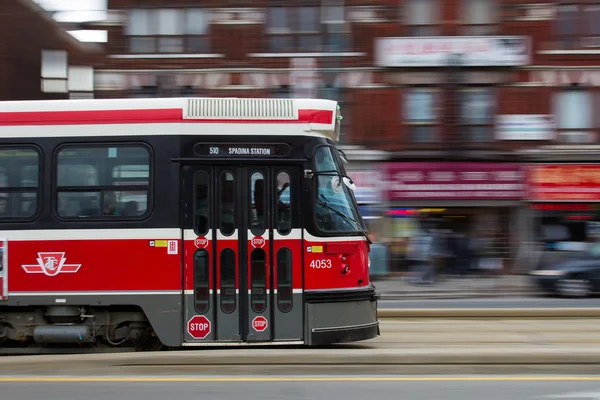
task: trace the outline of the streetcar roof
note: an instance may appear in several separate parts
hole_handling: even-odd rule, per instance
[[[153,98],[135,99],[126,98],[122,99],[11,101],[0,101],[0,138],[109,136],[182,135],[280,135],[289,136],[293,135],[326,137],[334,141],[339,140],[338,105],[336,101],[319,99],[228,98]],[[138,129],[142,124],[144,129]]]

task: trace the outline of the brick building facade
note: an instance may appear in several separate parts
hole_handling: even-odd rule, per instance
[[[598,98],[596,91],[600,70],[594,70],[600,39],[595,40],[599,3],[555,4],[541,1],[487,0],[442,1],[438,0],[390,0],[254,1],[204,2],[199,6],[197,1],[115,0],[108,2],[112,23],[102,25],[108,30],[107,59],[96,70],[95,97],[175,95],[198,96],[318,96],[338,99],[344,108],[345,142],[393,152],[402,151],[400,157],[454,157],[450,150],[469,157],[512,154],[514,150],[552,144],[597,143],[600,119],[591,115]],[[380,38],[410,38],[418,44],[395,47],[396,52],[434,52],[442,35],[452,40],[464,36],[507,36],[526,39],[528,59],[512,67],[490,61],[474,67],[459,63],[453,66],[443,56],[428,66],[390,66],[377,51],[376,44]],[[508,114],[552,115],[560,102],[586,104],[585,111],[580,107],[561,107],[568,116],[557,115],[558,133],[532,140],[497,140],[494,116]],[[580,114],[579,126],[571,116],[575,110]],[[292,72],[294,66],[305,70]]]
[[[0,23],[2,30],[0,37],[0,100],[30,100],[71,98],[78,93],[93,94],[93,65],[104,58],[103,48],[93,45],[81,43],[63,30],[57,22],[40,7],[30,0],[2,0],[0,4]]]

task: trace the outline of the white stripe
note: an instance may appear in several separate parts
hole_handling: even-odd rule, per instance
[[[221,58],[226,57],[222,54],[206,54],[202,53],[198,54],[155,54],[116,54],[108,55],[109,58],[118,59],[177,59],[210,58]]]
[[[80,138],[87,137],[149,136],[164,135],[172,136],[187,135],[206,135],[229,136],[236,135],[265,137],[265,132],[275,132],[282,136],[310,136],[328,138],[333,138],[333,124],[327,124],[289,123],[285,124],[271,123],[203,123],[199,120],[198,123],[161,123],[135,124],[136,129],[132,129],[130,124],[104,124],[70,125],[6,126],[0,126],[0,137],[5,138],[69,137]]]
[[[238,229],[235,229],[233,233],[234,234],[232,234],[228,236],[223,235],[220,230],[217,230],[217,240],[238,240]]]
[[[193,229],[185,229],[183,234],[184,240],[194,240],[200,236],[195,233]],[[202,237],[204,237],[208,239],[208,240],[212,240],[212,229],[210,229],[206,235],[200,235]]]
[[[168,239],[175,240],[181,238],[181,230],[178,228],[152,228],[148,229],[72,229],[40,230],[10,230],[0,231],[0,237],[4,237],[10,240],[28,241],[45,240],[102,240],[135,239],[161,240]],[[366,239],[362,236],[316,237],[304,230],[304,240],[315,242],[365,241]],[[300,229],[293,229],[289,235],[284,236],[274,233],[274,239],[278,240],[295,239],[301,239],[302,234]],[[231,236],[226,236],[217,231],[217,240],[238,240],[238,231],[237,228]],[[184,238],[191,241],[197,237],[193,230],[184,230]],[[267,239],[268,233],[264,232]],[[207,236],[212,235],[212,231]]]
[[[270,294],[270,289],[266,289],[266,293],[267,295]],[[249,296],[251,294],[252,292],[252,291],[250,288],[248,291]]]
[[[217,289],[217,294],[221,294],[221,289]],[[239,289],[236,289],[235,293],[237,294],[235,295],[239,294]]]
[[[303,289],[292,289],[292,293],[295,294],[301,294],[303,293]],[[278,289],[274,289],[273,291],[275,295],[276,294],[278,293]]]
[[[59,229],[55,230],[12,230],[0,231],[0,236],[5,237],[9,240],[29,241],[42,240],[101,240],[124,239],[180,239],[181,235],[181,230],[177,228],[159,228],[155,229],[67,229],[63,230]]]
[[[292,229],[291,232],[286,235],[283,235],[279,234],[275,229],[274,231],[274,235],[273,235],[275,240],[297,240],[302,239],[302,229],[297,228],[299,229]]]
[[[331,242],[354,241],[366,241],[366,238],[363,236],[347,236],[325,237],[317,237],[312,235],[305,230],[304,233],[304,240],[312,242]]]
[[[194,290],[185,290],[184,293],[186,295],[192,295],[194,294]],[[212,295],[214,292],[212,288],[211,290],[210,288],[209,293]]]
[[[74,292],[67,291],[61,292],[49,292],[45,291],[35,292],[13,292],[9,292],[9,296],[110,296],[119,295],[117,296],[126,295],[181,295],[182,291],[96,291]]]
[[[249,241],[256,237],[261,237],[266,240],[268,240],[270,239],[268,230],[265,230],[262,235],[255,235],[250,231],[252,230],[248,229],[247,233],[248,237],[247,235]]]

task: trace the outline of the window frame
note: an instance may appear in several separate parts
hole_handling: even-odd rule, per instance
[[[54,149],[52,170],[52,189],[51,193],[52,213],[57,220],[68,222],[113,222],[133,221],[137,222],[146,220],[153,214],[154,198],[154,165],[155,155],[152,147],[149,143],[141,141],[137,142],[95,142],[91,143],[81,142],[63,143],[59,145]],[[67,186],[68,190],[59,190],[58,179],[59,154],[66,148],[110,148],[113,147],[119,148],[126,147],[143,147],[148,151],[149,161],[149,171],[148,184],[146,188],[147,192],[147,204],[146,211],[141,216],[106,216],[102,215],[81,217],[82,216],[70,217],[60,215],[58,208],[59,204],[59,200],[58,196],[60,192],[98,192],[102,194],[104,192],[112,192],[135,191],[145,186],[140,185],[126,186]],[[79,188],[73,191],[72,188]]]
[[[497,35],[501,21],[502,5],[496,0],[478,0],[480,1],[484,1],[488,3],[491,13],[491,20],[489,23],[479,22],[472,23],[472,22],[461,19],[461,36],[484,36]],[[468,15],[466,9],[471,8],[469,3],[473,0],[461,0],[459,8],[461,15]]]
[[[205,7],[162,7],[134,7],[127,9],[127,20],[123,36],[126,38],[127,48],[127,52],[131,54],[210,54],[211,48],[211,24],[209,16],[209,9]],[[160,29],[160,13],[164,10],[173,10],[178,13],[176,17],[180,24],[183,33],[179,34],[171,34],[157,33]],[[189,14],[198,10],[202,11],[206,18],[206,33],[202,34],[194,33],[188,33]],[[145,11],[149,13],[148,16],[146,30],[151,33],[145,34],[133,34],[129,32],[130,27],[132,24],[132,14],[136,11]],[[161,39],[179,39],[181,42],[181,51],[169,51],[161,50]],[[132,44],[134,39],[146,39],[152,42],[152,49],[147,51],[134,51]],[[204,52],[192,51],[194,39],[200,39],[206,42]]]
[[[594,110],[596,103],[596,93],[593,88],[583,87],[562,87],[552,93],[552,114],[554,115],[556,122],[556,133],[555,142],[562,144],[592,144],[596,141],[595,136],[597,131],[598,119],[594,114]],[[561,117],[560,110],[564,108],[559,106],[561,96],[571,92],[576,93],[580,93],[587,96],[588,102],[588,112],[590,116],[589,127],[585,128],[561,128]],[[574,134],[584,134],[587,136],[587,140],[568,140],[569,135],[573,135]]]
[[[408,0],[400,5],[402,14],[400,19],[401,23],[408,29],[407,36],[416,37],[439,36],[441,28],[441,12],[437,11],[431,17],[430,21],[423,24],[412,21],[412,14],[413,8],[420,0]],[[427,0],[430,1],[434,10],[438,10],[441,6],[440,1],[436,0]]]
[[[442,89],[432,86],[406,86],[401,93],[401,108],[402,122],[404,129],[408,132],[409,144],[425,145],[437,143],[440,139],[442,126],[442,109],[441,105],[442,99]],[[432,97],[432,107],[431,112],[433,115],[431,122],[427,121],[413,120],[409,118],[409,99],[411,94],[423,92],[431,93]],[[415,129],[419,127],[429,127],[433,133],[431,140],[421,141],[423,140],[416,140]]]
[[[7,223],[30,222],[36,221],[40,217],[43,207],[43,167],[45,160],[45,155],[41,147],[35,144],[29,143],[16,143],[12,144],[4,144],[0,145],[0,150],[11,149],[25,149],[34,150],[38,156],[38,183],[36,188],[32,187],[12,187],[0,188],[0,193],[5,193],[9,194],[16,193],[24,193],[35,192],[36,196],[35,212],[31,216],[25,217],[0,217],[0,223]]]
[[[492,85],[478,86],[467,86],[461,87],[458,91],[459,99],[458,116],[458,124],[461,134],[461,139],[466,142],[480,144],[493,143],[495,140],[495,117],[497,114],[499,109],[498,96],[498,87]],[[489,116],[489,123],[474,123],[463,118],[463,111],[467,104],[466,99],[467,93],[481,91],[482,89],[486,92],[491,94],[492,103],[492,111]],[[472,128],[485,128],[489,133],[485,140],[477,140],[471,132]]]
[[[353,48],[351,34],[351,22],[348,18],[348,7],[347,0],[331,0],[307,1],[291,4],[283,4],[277,0],[270,0],[266,8],[266,16],[263,28],[263,33],[266,39],[265,44],[266,51],[271,54],[290,53],[339,53],[350,52]],[[302,17],[299,11],[303,8],[316,8],[315,21],[317,30],[304,30],[302,24]],[[284,13],[285,28],[270,26],[273,9],[281,9]],[[343,7],[343,21],[337,20],[328,20],[328,11],[337,7]],[[318,48],[305,50],[301,40],[308,37],[318,39]],[[289,42],[289,49],[276,49],[273,40],[277,38],[286,38]],[[347,39],[333,39],[337,34]]]

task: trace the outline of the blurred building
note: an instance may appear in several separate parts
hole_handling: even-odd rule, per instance
[[[576,248],[593,237],[595,223],[600,222],[600,167],[597,163],[600,116],[592,111],[600,105],[600,1],[431,0],[271,0],[206,1],[178,0],[108,0],[109,18],[86,28],[107,30],[106,58],[94,66],[93,95],[98,98],[176,96],[291,97],[320,97],[340,101],[343,117],[342,145],[348,156],[350,174],[359,182],[357,196],[371,229],[394,244],[391,251],[401,259],[408,238],[424,227],[438,227],[494,239],[495,252],[507,268],[531,265],[531,243],[543,243],[547,249]]]
[[[0,23],[2,30],[0,37],[0,100],[29,100],[71,98],[82,92],[93,97],[93,64],[104,59],[104,53],[102,48],[94,45],[81,43],[62,29],[46,11],[30,0],[1,0],[0,5]]]

